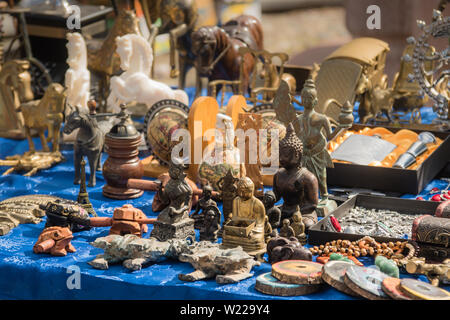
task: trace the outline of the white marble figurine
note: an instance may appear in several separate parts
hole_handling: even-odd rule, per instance
[[[111,112],[118,112],[120,109],[120,104],[125,103],[135,102],[143,104],[149,108],[155,103],[164,99],[174,99],[188,105],[188,95],[182,90],[174,90],[164,83],[156,81],[150,78],[151,69],[153,58],[153,52],[151,46],[142,36],[134,34],[130,34],[116,38],[117,49],[116,51],[120,57],[121,61],[121,69],[125,71],[119,76],[112,77],[110,81],[110,94],[107,101],[107,109]]]
[[[67,38],[68,42],[66,46],[68,51],[68,57],[67,62],[70,68],[66,71],[65,78],[65,86],[67,90],[67,102],[70,106],[74,107],[78,106],[79,108],[87,113],[89,112],[87,104],[90,96],[90,73],[87,68],[87,53],[85,40],[80,33],[68,33]]]

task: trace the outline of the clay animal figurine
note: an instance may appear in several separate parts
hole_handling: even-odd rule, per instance
[[[121,235],[132,234],[141,237],[144,233],[148,232],[148,228],[147,224],[151,224],[157,219],[148,219],[146,215],[139,209],[135,208],[130,204],[126,204],[121,207],[115,209],[111,218],[107,217],[94,217],[90,219],[90,227],[106,227],[110,226],[109,235]]]
[[[253,257],[247,253],[240,247],[228,249],[224,249],[218,244],[205,241],[201,241],[190,247],[188,253],[182,253],[179,257],[180,262],[189,262],[196,270],[188,274],[179,274],[178,278],[183,281],[196,281],[206,279],[215,278],[217,283],[222,284],[236,283],[254,275],[250,273],[252,267],[260,265],[260,262],[255,261]]]
[[[162,190],[162,183],[158,193],[162,202],[168,204],[161,212],[154,223],[154,227],[152,231],[151,236],[156,238],[161,241],[174,238],[180,238],[195,237],[194,224],[194,220],[188,217],[191,209],[191,204],[193,191],[192,189],[185,179],[184,166],[183,164],[172,161],[169,170],[170,179]]]
[[[272,190],[265,192],[263,197],[263,201],[268,219],[269,222],[273,230],[274,229],[279,228],[281,224],[281,211],[276,205],[275,207],[276,197],[274,193]]]
[[[233,210],[231,220],[224,225],[223,239],[222,244],[225,248],[231,248],[240,246],[248,253],[261,259],[266,250],[265,245],[264,231],[265,221],[265,209],[263,203],[254,196],[254,185],[251,179],[247,177],[242,177],[237,184],[237,191],[238,195],[233,201]],[[240,232],[235,229],[241,229]]]
[[[211,199],[213,190],[211,186],[210,185],[206,185],[203,189],[203,193],[201,198],[199,199],[197,203],[196,210],[191,214],[190,218],[195,220],[194,227],[196,229],[200,229],[203,224],[203,223],[205,216],[206,208],[210,206],[217,206],[217,203],[213,200]],[[219,222],[220,220],[220,215],[219,217]]]
[[[271,239],[267,244],[268,262],[272,264],[280,261],[289,260],[305,260],[312,261],[312,256],[311,252],[307,249],[305,249],[295,237],[288,238],[279,236]]]
[[[151,46],[142,36],[134,34],[131,34],[116,38],[117,50],[121,60],[121,67],[124,72],[119,76],[112,77],[110,81],[110,94],[107,101],[108,109],[114,112],[119,112],[121,104],[126,104],[131,102],[135,102],[145,104],[149,109],[155,103],[164,99],[170,99],[177,100],[187,105],[189,101],[187,94],[182,90],[172,90],[168,85],[150,78],[150,74],[153,57],[153,52]]]
[[[67,38],[68,42],[66,46],[68,53],[67,63],[69,67],[65,74],[65,86],[67,94],[67,103],[72,106],[77,106],[84,112],[89,112],[87,103],[88,103],[90,95],[90,73],[87,68],[87,55],[86,44],[83,37],[80,33],[67,33]]]
[[[273,190],[277,201],[283,198],[284,202],[281,208],[281,215],[282,219],[291,218],[294,213],[298,211],[302,212],[302,218],[306,228],[307,229],[317,222],[317,216],[315,210],[318,203],[318,185],[317,178],[307,169],[301,166],[303,151],[303,145],[301,141],[295,133],[291,123],[287,128],[285,137],[280,141],[279,150],[279,161],[281,167],[274,176],[273,185]]]
[[[55,226],[53,227],[49,227],[44,229],[40,235],[37,241],[33,247],[33,252],[38,254],[41,253],[49,253],[55,256],[66,256],[68,252],[73,253],[77,251],[71,243],[73,237],[72,233],[68,227],[61,227]]]
[[[128,234],[123,236],[119,235],[109,235],[105,237],[101,237],[90,243],[94,247],[99,248],[104,250],[104,254],[97,255],[96,258],[88,263],[95,268],[105,270],[109,268],[109,265],[121,263],[126,268],[132,271],[137,271],[150,264],[162,261],[166,259],[177,259],[182,252],[187,252],[188,248],[188,244],[185,240],[177,239],[173,239],[163,242],[159,241],[154,238],[145,239],[133,234]]]
[[[212,205],[206,207],[203,212],[204,218],[203,222],[200,228],[200,241],[209,241],[213,242],[217,241],[218,236],[218,232],[220,228],[220,219],[221,215],[219,210],[216,205]]]
[[[192,51],[196,55],[195,66],[197,74],[196,96],[200,95],[202,89],[200,78],[207,77],[209,82],[216,80],[240,80],[243,92],[247,92],[249,87],[249,79],[255,63],[254,57],[249,53],[242,58],[239,54],[239,48],[244,47],[249,47],[255,50],[261,50],[263,47],[263,36],[261,22],[253,16],[243,15],[229,21],[222,28],[215,26],[208,26],[202,27],[192,33],[191,37],[192,41]],[[238,87],[234,86],[233,90],[237,95],[238,91]]]
[[[104,142],[104,134],[100,128],[95,117],[81,111],[79,107],[75,107],[66,120],[63,131],[65,134],[69,134],[75,129],[79,128],[74,147],[74,161],[75,173],[74,184],[80,184],[81,178],[81,161],[84,156],[87,156],[90,168],[90,176],[88,186],[92,187],[96,185],[96,171],[101,170],[101,158]],[[95,112],[95,105],[90,103],[91,112]]]

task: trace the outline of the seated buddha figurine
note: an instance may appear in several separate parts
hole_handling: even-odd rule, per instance
[[[317,215],[315,211],[318,204],[318,180],[309,170],[301,166],[303,147],[302,143],[295,133],[292,123],[287,126],[285,138],[280,141],[279,148],[279,162],[281,167],[274,176],[273,185],[273,189],[277,202],[282,198],[284,202],[281,208],[281,219],[291,219],[294,213],[300,211],[305,228],[309,229],[313,224],[317,223]]]
[[[237,197],[233,200],[231,220],[224,226],[223,241],[223,246],[227,248],[241,246],[248,254],[260,257],[266,252],[264,233],[265,231],[265,208],[262,202],[254,196],[254,184],[251,179],[247,177],[242,177],[237,184]],[[243,236],[233,232],[232,228],[239,228],[246,229],[253,222],[254,226],[249,233],[248,236]]]

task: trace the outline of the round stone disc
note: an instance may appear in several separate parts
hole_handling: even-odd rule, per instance
[[[400,284],[401,280],[397,278],[392,278],[388,277],[390,278],[385,278],[382,282],[382,290],[393,299],[396,300],[412,300],[409,296],[404,293],[400,288]]]
[[[286,283],[297,284],[319,284],[324,283],[321,276],[322,272],[322,264],[314,262],[303,260],[287,260],[285,261],[278,262],[272,265],[272,275],[279,280]]]
[[[294,284],[290,284],[282,282],[272,276],[270,272],[257,276],[256,280],[255,289],[263,293],[271,295],[282,296],[297,296],[310,294],[319,291],[324,287],[321,285],[316,285]]]
[[[349,266],[344,277],[344,283],[353,291],[357,293],[361,296],[367,299],[372,300],[387,300],[390,298],[382,289],[382,281],[389,276],[376,269],[372,268],[353,266]]]
[[[351,290],[344,282],[344,278],[347,268],[352,265],[351,263],[342,261],[330,261],[323,266],[322,271],[322,279],[328,284],[334,288],[340,291],[352,296],[359,297],[359,295]]]
[[[400,283],[400,288],[408,295],[413,299],[426,300],[450,300],[450,293],[447,291],[437,287],[425,282],[413,279],[402,279]]]

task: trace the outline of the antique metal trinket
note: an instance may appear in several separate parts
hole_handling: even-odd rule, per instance
[[[264,235],[265,217],[265,209],[263,203],[253,195],[254,189],[254,185],[248,176],[240,179],[237,185],[237,190],[238,196],[233,200],[231,220],[224,224],[222,239],[222,244],[224,248],[231,248],[240,246],[251,255],[255,256],[259,259],[262,259],[262,255],[266,252],[266,247]]]
[[[184,165],[180,163],[176,163],[172,161],[169,171],[170,179],[164,188],[158,191],[160,197],[163,202],[169,205],[163,209],[154,223],[154,227],[151,233],[151,237],[154,237],[161,241],[164,241],[175,238],[183,239],[190,238],[195,239],[194,220],[188,217],[191,209],[192,201],[191,203],[193,190],[185,180]]]
[[[308,170],[301,165],[303,150],[303,145],[300,139],[296,135],[291,123],[287,128],[285,138],[280,141],[280,165],[281,167],[274,176],[273,185],[273,190],[276,196],[277,201],[283,198],[284,202],[281,208],[281,219],[291,218],[295,212],[300,212],[302,216],[302,220],[307,229],[317,222],[317,217],[315,210],[318,203],[318,185],[317,178]]]

